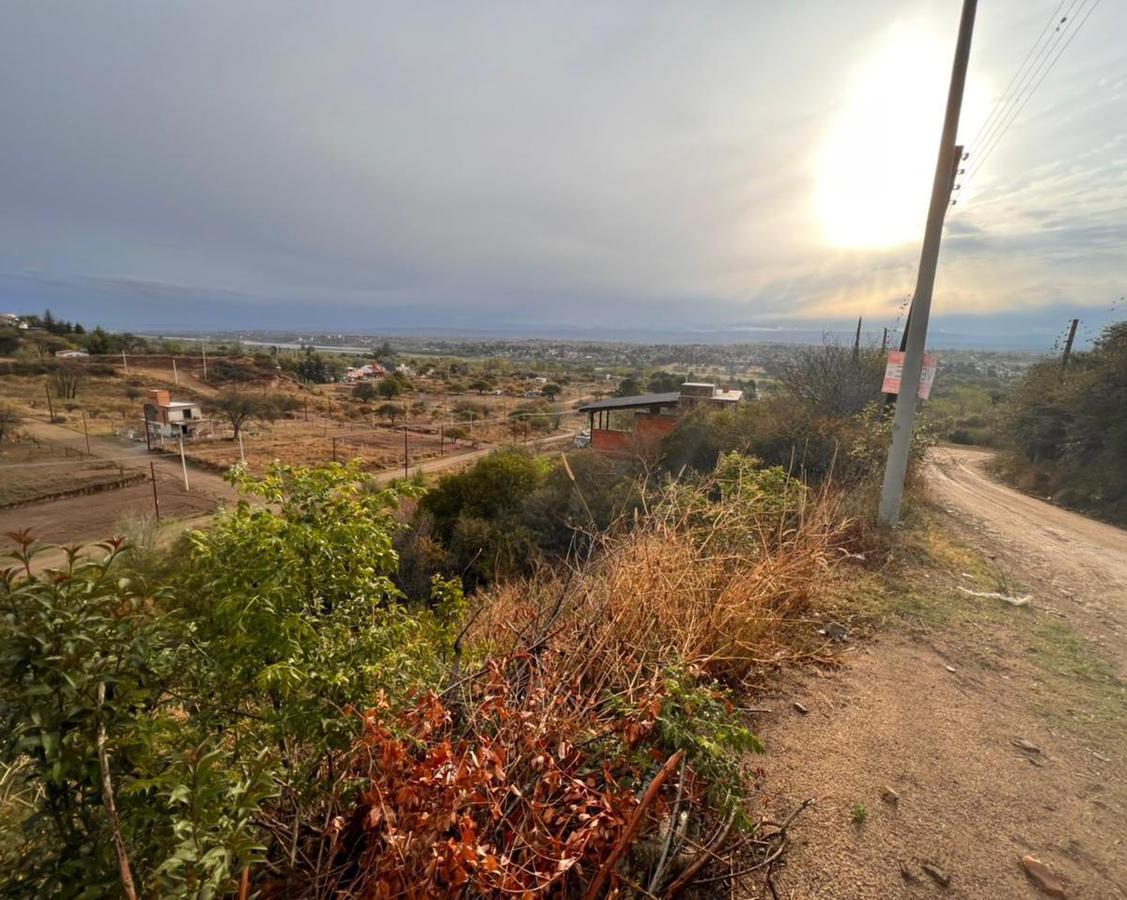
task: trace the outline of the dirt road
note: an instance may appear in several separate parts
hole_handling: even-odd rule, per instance
[[[767,744],[765,803],[781,816],[810,796],[818,802],[796,821],[788,860],[772,879],[779,898],[967,897],[1014,898],[1047,896],[1029,879],[1020,860],[1028,853],[1052,867],[1070,897],[1127,898],[1127,629],[1127,533],[1017,493],[991,481],[982,469],[985,453],[947,448],[936,451],[928,474],[934,497],[945,511],[939,525],[975,551],[944,576],[934,568],[923,585],[905,584],[895,623],[874,641],[859,642],[845,652],[843,670],[782,686],[776,696],[778,711],[758,726]],[[968,590],[1032,597],[1028,606],[1014,607],[996,598],[971,596]],[[772,893],[762,880],[744,886],[744,897],[770,897]],[[804,715],[790,707],[796,697],[810,711]]]

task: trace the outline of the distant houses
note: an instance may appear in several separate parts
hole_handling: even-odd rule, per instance
[[[344,373],[343,380],[348,383],[355,383],[364,381],[381,380],[387,376],[387,371],[382,365],[377,362],[371,362],[355,368],[350,368]]]

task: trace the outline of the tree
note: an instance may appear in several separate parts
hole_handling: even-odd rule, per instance
[[[214,409],[230,422],[234,432],[233,438],[237,440],[243,427],[252,421],[273,422],[283,413],[276,398],[257,396],[247,393],[232,391],[220,395],[213,403]]]
[[[392,377],[388,377],[379,382],[377,389],[378,394],[383,398],[389,400],[401,394],[403,389],[399,379]]]
[[[444,428],[443,433],[445,439],[456,445],[458,440],[464,440],[468,438],[469,434],[466,428],[459,426],[449,426]]]
[[[357,400],[364,402],[372,402],[377,396],[377,391],[375,385],[368,381],[363,381],[356,384],[352,390],[352,397]]]
[[[633,376],[628,376],[621,381],[617,389],[613,392],[612,396],[618,397],[631,396],[637,395],[641,393],[641,386],[638,379]]]
[[[493,389],[493,384],[490,380],[483,378],[477,378],[469,384],[470,389],[476,391],[479,395],[490,391]]]
[[[542,386],[541,394],[551,401],[554,401],[562,392],[562,387],[558,384],[550,382]]]
[[[76,398],[83,374],[83,370],[81,366],[69,363],[60,363],[55,370],[54,379],[56,390],[56,396],[62,399],[67,400]]]
[[[877,348],[862,348],[859,353],[834,341],[828,341],[819,346],[795,349],[793,358],[783,365],[778,375],[778,381],[782,392],[793,400],[807,405],[820,414],[830,416],[848,416],[858,414],[870,404],[881,400],[885,358]]]
[[[398,404],[387,402],[378,406],[375,410],[376,414],[386,418],[390,424],[394,425],[397,418],[403,414],[403,408]]]
[[[93,355],[103,355],[109,353],[111,348],[110,343],[110,335],[99,325],[85,337],[85,347],[88,352]]]

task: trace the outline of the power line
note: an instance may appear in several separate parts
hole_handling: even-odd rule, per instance
[[[1020,102],[1008,115],[1004,125],[984,150],[979,154],[965,180],[964,184],[969,182],[980,169],[1017,118],[1028,102],[1052,70],[1098,5],[1101,0],[1093,0],[1087,11],[1069,33],[1067,39],[1060,43],[1060,47]],[[1081,0],[1086,4],[1088,0]]]
[[[1099,4],[1100,0],[1094,0],[1080,19],[1079,14],[1091,0],[1079,0],[1078,4],[1070,9],[1071,16],[1066,16],[1067,22],[1061,21],[1065,26],[1063,30],[1059,27],[1054,33],[1056,37],[1045,43],[1035,62],[1021,79],[1023,84],[1007,103],[1008,108],[998,116],[983,141],[983,149],[974,153],[974,162],[966,176],[956,189],[956,195],[966,187],[983,166],[1033,95],[1041,85]]]
[[[1009,94],[1035,51],[1058,17],[1067,0],[1061,0],[1050,18],[1046,22],[1041,32],[1029,49],[1025,57],[1014,73],[1002,94],[995,103],[989,115],[971,141],[967,142],[967,147],[976,147],[988,128],[992,126],[1002,106],[1008,103]]]

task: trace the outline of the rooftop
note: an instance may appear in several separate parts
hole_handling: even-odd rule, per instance
[[[625,409],[666,405],[676,405],[680,399],[680,392],[668,392],[664,393],[654,393],[621,397],[614,397],[599,401],[579,407],[579,412],[587,412],[603,410]]]

